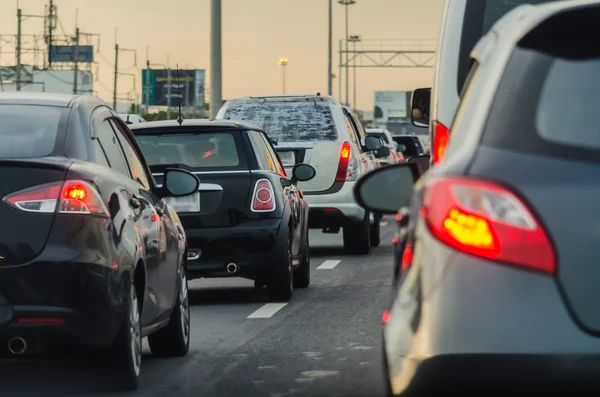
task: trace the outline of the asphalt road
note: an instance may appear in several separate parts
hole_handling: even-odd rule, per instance
[[[5,397],[53,396],[57,395],[132,396],[222,397],[287,396],[383,396],[383,381],[381,361],[381,315],[389,295],[391,277],[393,221],[383,219],[382,244],[367,256],[348,256],[343,253],[341,235],[325,235],[319,232],[311,232],[311,286],[305,290],[295,290],[293,299],[287,304],[269,304],[265,290],[255,290],[251,281],[238,279],[220,280],[196,280],[191,283],[192,315],[192,334],[190,354],[184,358],[154,359],[146,348],[143,364],[141,386],[139,392],[123,394],[113,392],[110,375],[92,368],[85,358],[62,354],[34,361],[0,361],[0,396]]]

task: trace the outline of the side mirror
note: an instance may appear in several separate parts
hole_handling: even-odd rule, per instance
[[[292,172],[293,182],[305,182],[313,179],[316,175],[316,171],[314,167],[308,164],[301,163],[293,166]]]
[[[381,141],[378,137],[372,136],[367,136],[365,140],[365,145],[366,151],[375,151],[380,149],[384,147]]]
[[[376,213],[389,214],[396,214],[399,209],[409,205],[412,194],[412,188],[414,184],[420,176],[419,170],[415,164],[402,163],[402,164],[380,168],[366,175],[359,180],[354,189],[354,196],[359,205],[368,210]]]
[[[376,158],[383,158],[388,157],[391,153],[390,148],[388,147],[384,147],[376,151]]]
[[[423,128],[428,127],[430,123],[429,116],[430,112],[431,96],[431,88],[420,88],[413,91],[411,98],[411,121],[414,126]]]
[[[163,187],[164,191],[168,197],[181,197],[190,195],[198,191],[200,181],[195,175],[187,171],[179,169],[169,168],[165,170],[163,180]]]
[[[414,164],[418,167],[420,174],[422,174],[426,172],[429,168],[430,164],[430,155],[428,154],[422,154],[424,155],[420,155],[412,157],[408,159],[407,159],[406,163],[410,164]]]

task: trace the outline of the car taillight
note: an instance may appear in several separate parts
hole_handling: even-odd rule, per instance
[[[78,180],[69,180],[64,183],[60,182],[43,185],[16,192],[4,198],[4,201],[11,206],[21,211],[37,213],[50,213],[89,214],[105,216],[109,217],[109,213],[97,190],[92,185],[87,182]]]
[[[406,270],[410,266],[412,262],[413,252],[413,243],[411,242],[407,242],[402,256],[401,264],[402,270]]]
[[[438,164],[442,159],[445,153],[448,142],[450,135],[450,131],[447,127],[440,123],[434,121],[433,126],[434,135],[433,146],[433,164]]]
[[[337,172],[336,177],[336,182],[345,182],[346,180],[347,173],[351,155],[351,147],[348,142],[344,142],[341,149],[339,163]]]
[[[274,192],[273,188],[270,181],[266,179],[262,179],[256,182],[253,197],[251,210],[254,212],[270,212],[275,210],[276,206]]]
[[[456,249],[465,253],[499,262],[511,264],[552,274],[556,273],[556,259],[553,247],[543,227],[526,205],[514,194],[504,187],[484,181],[458,178],[437,178],[427,184],[424,195],[424,206],[421,212],[430,230],[439,240]]]

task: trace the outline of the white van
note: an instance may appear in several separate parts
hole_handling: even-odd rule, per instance
[[[437,164],[442,158],[450,136],[450,130],[459,101],[460,95],[471,66],[469,55],[480,38],[487,33],[494,23],[509,11],[522,4],[538,4],[550,2],[552,0],[445,0],[442,21],[438,41],[437,56],[433,89],[428,88],[415,90],[412,96],[411,109],[418,108],[423,117],[416,117],[412,111],[413,123],[419,127],[429,127],[431,159],[432,164]]]
[[[299,163],[308,163],[316,169],[316,176],[308,182],[299,182],[298,185],[310,207],[309,228],[321,229],[327,233],[338,233],[343,230],[344,249],[348,252],[359,254],[368,254],[371,246],[378,246],[380,242],[380,215],[367,212],[354,200],[353,188],[358,179],[376,167],[374,152],[379,157],[389,157],[389,148],[382,147],[382,141],[375,137],[368,137],[358,116],[339,104],[333,97],[317,95],[297,95],[237,98],[227,101],[219,111],[215,119],[243,121],[255,124],[266,132],[276,149],[287,174],[291,175],[292,168]]]

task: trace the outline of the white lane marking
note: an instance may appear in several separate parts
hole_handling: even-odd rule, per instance
[[[288,303],[269,303],[264,305],[260,308],[251,314],[246,318],[250,319],[259,319],[270,318],[279,311],[285,307]]]
[[[318,268],[317,266],[317,270],[330,270],[335,268],[341,261],[342,260],[325,260]]]
[[[388,224],[388,222],[382,222],[381,221],[380,226],[387,226]]]

